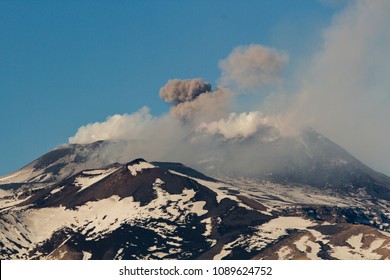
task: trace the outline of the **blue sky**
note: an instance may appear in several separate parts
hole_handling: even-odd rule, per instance
[[[310,0],[288,1],[281,0],[209,1],[204,0],[194,1],[37,1],[0,0],[0,123],[1,127],[0,148],[0,176],[14,171],[46,152],[61,144],[66,143],[79,127],[88,123],[105,120],[108,115],[134,112],[144,105],[148,105],[155,116],[168,111],[168,106],[158,96],[159,89],[170,79],[177,78],[183,79],[201,77],[215,85],[220,73],[218,62],[226,57],[237,45],[259,44],[287,52],[291,58],[285,72],[290,73],[320,47],[322,30],[331,23],[332,16],[342,7],[325,4],[321,1]]]

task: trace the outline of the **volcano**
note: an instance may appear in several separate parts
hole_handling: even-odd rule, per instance
[[[194,147],[199,150],[196,157],[187,159],[192,164],[176,162],[173,150],[165,156],[173,161],[150,162],[141,158],[131,159],[132,154],[120,155],[124,162],[109,161],[110,150],[123,146],[121,142],[99,141],[94,143],[65,145],[53,150],[12,174],[0,178],[0,254],[2,259],[390,259],[390,178],[369,168],[332,141],[312,130],[306,130],[296,137],[265,137],[261,133],[243,141],[221,142],[217,137],[209,140],[209,147],[215,145],[215,149],[203,149],[194,142]],[[263,158],[258,165],[250,164],[253,157]],[[183,157],[186,153],[179,145],[175,152]],[[236,154],[229,154],[230,147],[234,147]]]

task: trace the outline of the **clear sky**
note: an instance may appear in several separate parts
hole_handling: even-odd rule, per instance
[[[96,0],[38,1],[0,0],[0,123],[1,127],[0,146],[0,176],[12,172],[59,145],[68,142],[68,138],[76,133],[79,127],[88,123],[105,120],[108,115],[134,112],[144,105],[149,106],[154,115],[164,114],[169,108],[158,96],[159,89],[170,79],[177,78],[183,79],[201,77],[214,84],[219,77],[218,61],[227,57],[234,47],[239,45],[260,44],[287,52],[290,58],[286,71],[290,71],[318,49],[322,30],[330,24],[333,15],[343,7],[314,0],[300,0],[296,1],[274,0],[215,1],[211,0],[175,1],[100,1]]]

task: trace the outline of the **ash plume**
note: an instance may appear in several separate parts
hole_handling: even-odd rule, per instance
[[[190,101],[182,102],[176,105],[171,108],[170,113],[173,117],[186,121],[197,123],[202,120],[209,120],[221,117],[226,113],[226,108],[229,97],[228,93],[222,90],[215,90],[217,91],[203,93],[196,98]]]
[[[220,61],[219,66],[222,72],[220,80],[221,84],[227,87],[237,88],[239,90],[244,90],[261,87],[260,86],[276,84],[281,82],[280,73],[289,59],[287,54],[274,49],[252,44],[248,46],[239,46],[234,49],[226,59]]]
[[[198,123],[201,120],[208,120],[220,117],[226,112],[226,106],[229,96],[227,92],[220,89],[213,91],[211,89],[211,84],[204,81],[203,79],[198,78],[196,79],[178,80],[180,79],[169,80],[165,86],[160,89],[160,97],[165,101],[172,105],[170,112],[171,116],[186,122],[190,122],[194,124]]]
[[[183,80],[177,79],[169,80],[165,86],[160,89],[160,97],[166,102],[176,105],[183,102],[188,102],[193,100],[201,94],[207,92],[211,92],[211,84],[206,82],[200,78],[195,79]]]
[[[282,137],[296,137],[302,128],[309,126],[330,138],[376,169],[390,174],[390,148],[388,141],[390,134],[390,101],[389,97],[390,53],[390,1],[383,0],[371,1],[358,0],[352,2],[334,17],[329,27],[323,31],[322,47],[305,61],[305,66],[295,70],[293,88],[283,83],[282,71],[289,59],[288,53],[259,45],[239,46],[219,62],[221,73],[216,90],[212,90],[211,84],[199,78],[187,80],[170,80],[160,91],[160,97],[171,105],[170,112],[156,118],[145,108],[132,114],[115,115],[104,121],[83,126],[68,140],[72,143],[86,143],[98,140],[122,140],[130,142],[112,155],[128,155],[130,161],[136,154],[151,160],[179,161],[191,165],[208,160],[214,162],[215,169],[230,172],[250,166],[255,171],[263,168],[272,171],[269,167],[274,165],[274,155],[259,146],[263,142],[275,142]],[[232,110],[248,90],[256,94],[260,90],[266,95],[249,109]],[[130,144],[136,140],[144,145]]]

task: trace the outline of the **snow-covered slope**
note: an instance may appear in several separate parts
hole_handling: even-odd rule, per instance
[[[0,178],[0,184],[1,188],[14,189],[24,186],[31,187],[45,185],[57,182],[69,176],[86,169],[98,168],[107,164],[102,153],[104,147],[106,143],[101,141],[85,145],[67,145],[61,146],[53,150],[27,165],[16,172]]]
[[[325,191],[303,186],[287,186],[262,180],[223,178],[216,180],[177,163],[151,163],[138,159],[127,164],[84,170],[56,184],[28,193],[24,190],[0,198],[0,238],[2,259],[235,259],[333,259],[390,259],[389,213],[384,212],[390,206],[385,200],[367,205],[363,203],[364,195],[353,197],[341,197]]]
[[[66,178],[84,170],[101,168],[110,165],[117,166],[119,162],[123,163],[134,159],[134,154],[123,154],[122,149],[127,146],[134,147],[141,144],[137,141],[99,141],[89,144],[71,144],[63,145],[47,153],[14,173],[0,177],[0,189],[10,190],[15,189],[32,189],[55,184]]]
[[[259,225],[269,220],[270,216],[261,213],[243,204],[236,198],[232,199],[227,195],[217,202],[217,194],[212,190],[192,179],[158,167],[141,160],[137,160],[128,164],[113,168],[83,171],[54,186],[43,189],[14,205],[1,209],[0,226],[0,239],[3,245],[2,258],[83,258],[86,252],[93,259],[110,258],[191,258],[196,258],[208,251],[217,241],[221,234],[216,231],[217,226],[228,227],[227,217],[237,219],[236,223],[249,230],[250,225]],[[236,229],[232,229],[228,235],[235,234]],[[226,210],[234,212],[226,217]]]

